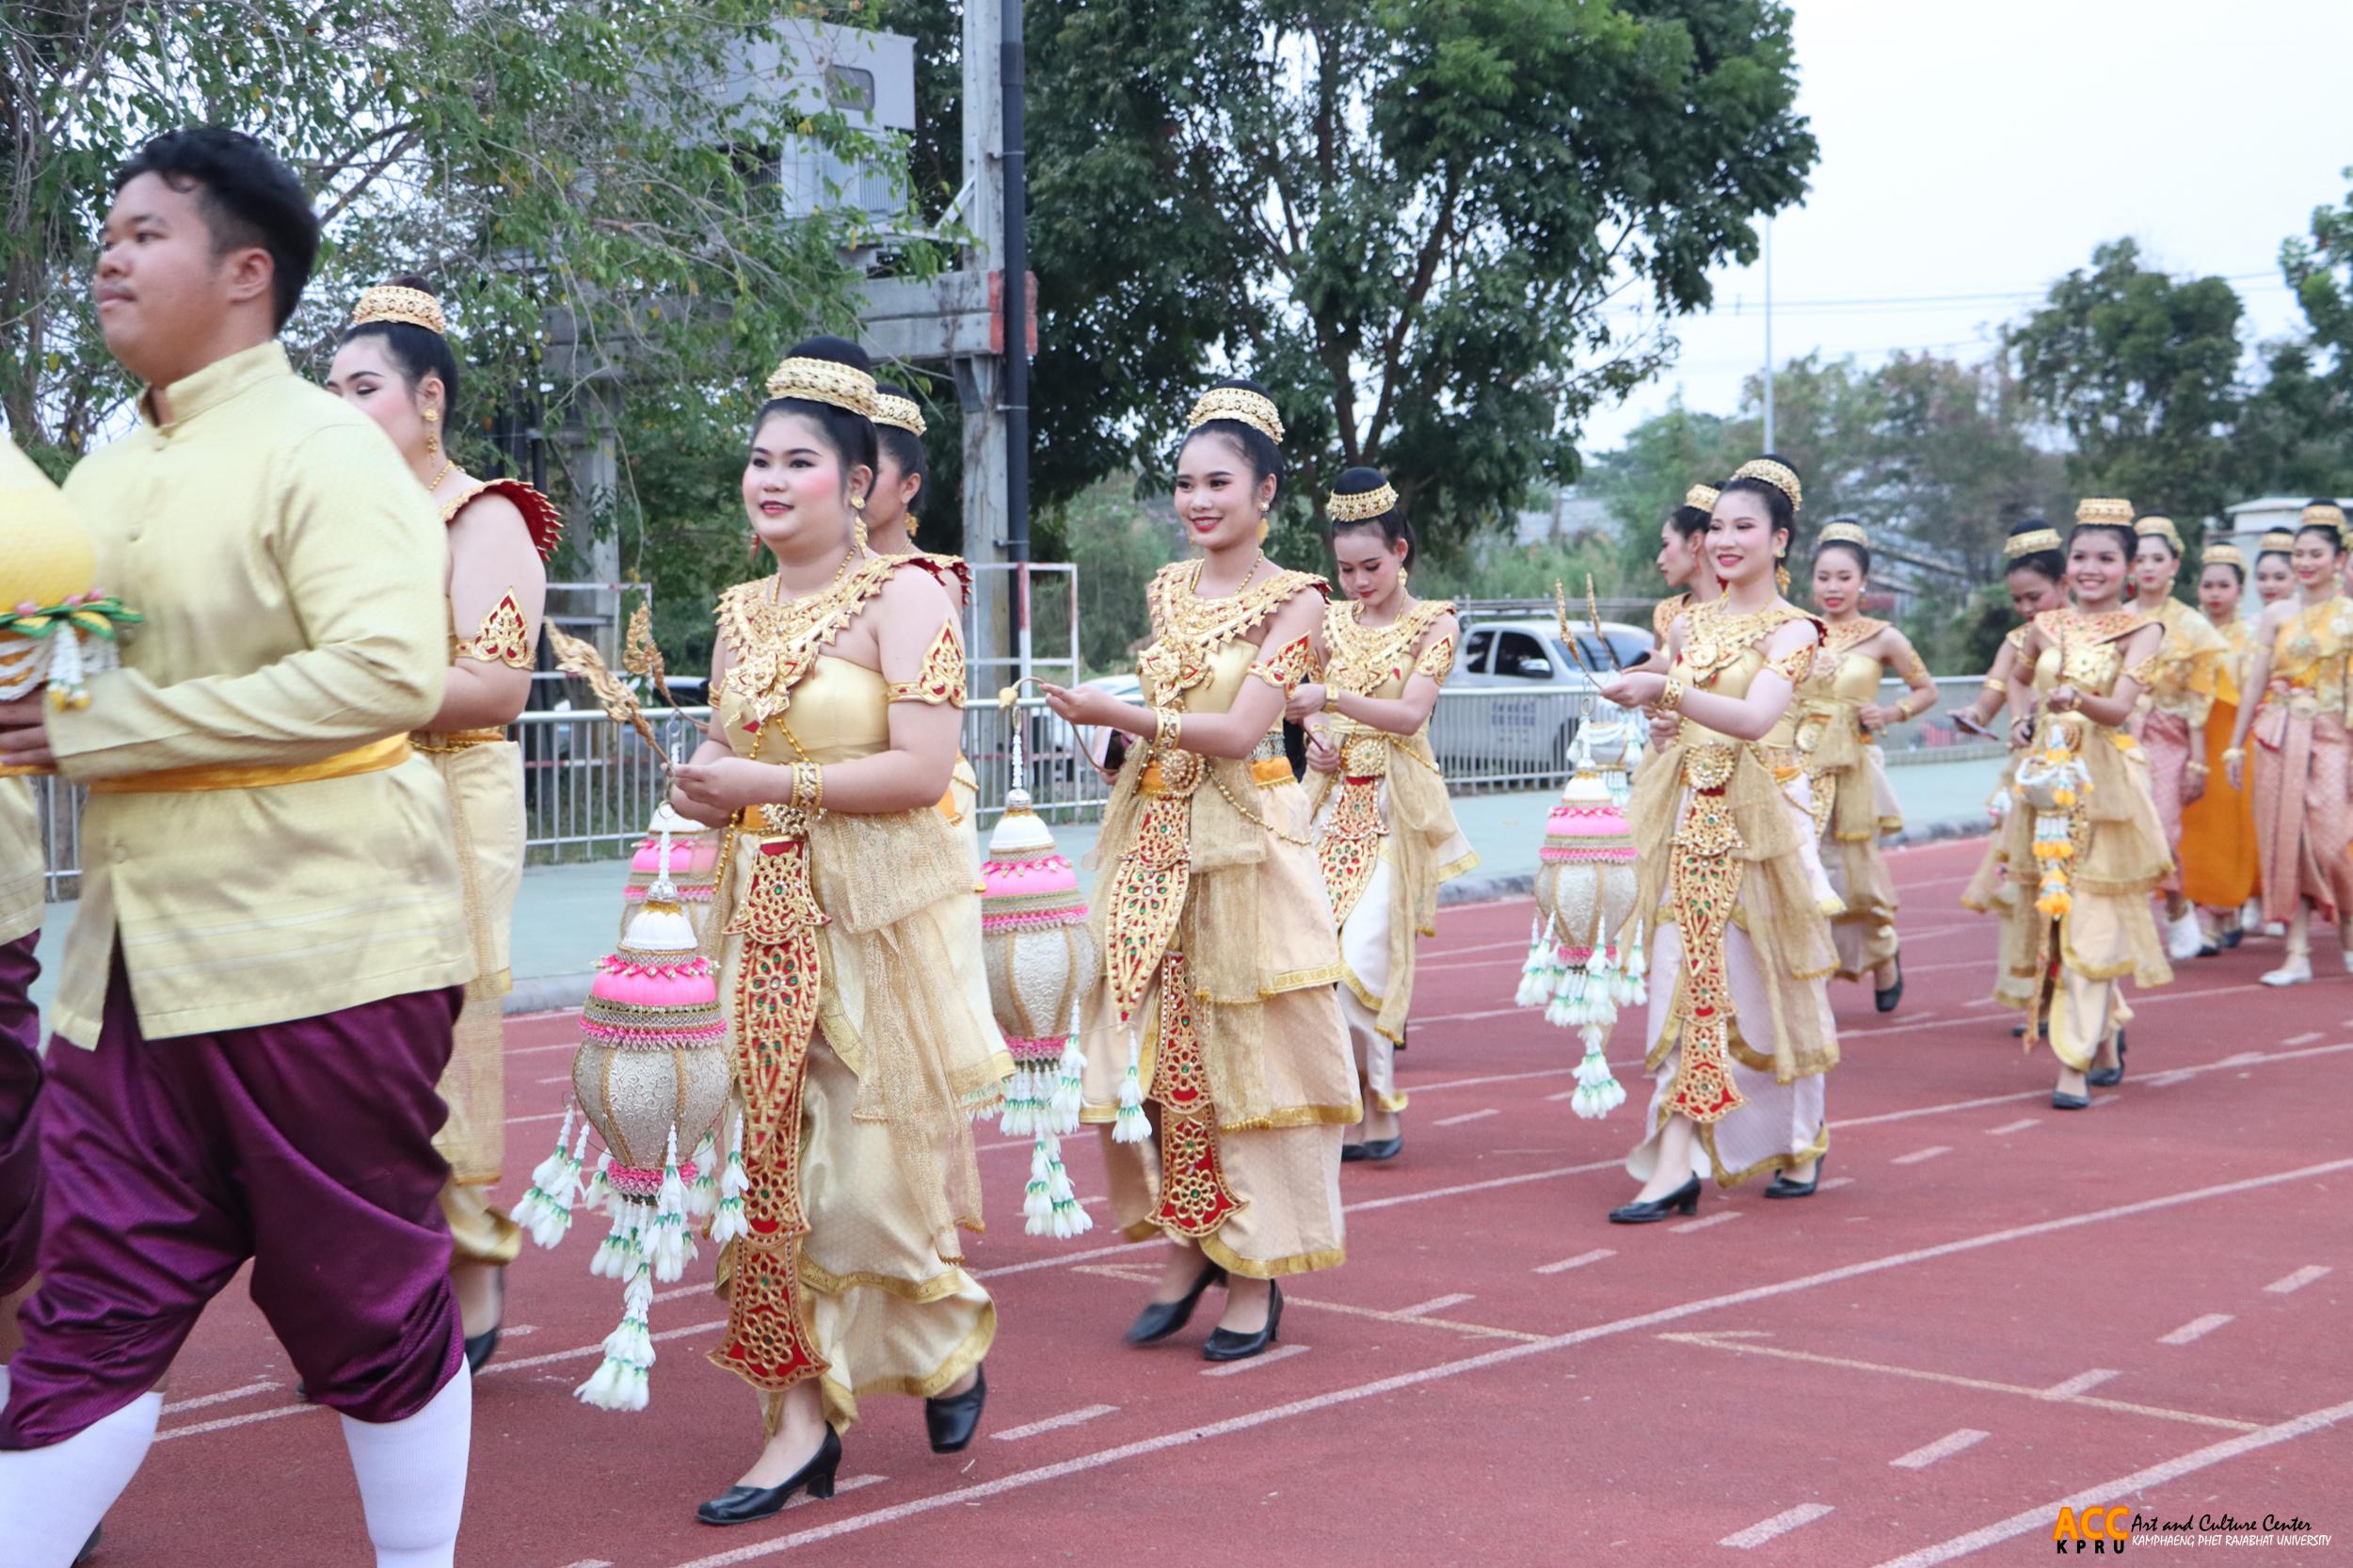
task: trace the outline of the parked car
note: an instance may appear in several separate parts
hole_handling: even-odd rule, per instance
[[[1533,617],[1483,620],[1467,627],[1448,691],[1504,693],[1446,702],[1433,723],[1432,741],[1442,768],[1451,776],[1567,772],[1571,745],[1584,717],[1617,719],[1621,711],[1600,701],[1592,670],[1606,678],[1621,665],[1631,666],[1649,653],[1656,641],[1648,628],[1612,621],[1577,631],[1577,657],[1573,657],[1554,618]]]

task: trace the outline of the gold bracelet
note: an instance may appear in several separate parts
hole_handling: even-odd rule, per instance
[[[1982,689],[1998,694],[2005,694],[2008,690],[2008,682],[1997,677],[1989,674],[1982,681]]]
[[[1679,713],[1686,691],[1686,682],[1681,677],[1670,677],[1666,682],[1656,706],[1657,712],[1671,714]]]
[[[804,761],[793,764],[791,805],[796,808],[814,813],[822,809],[823,777],[821,766],[813,761]]]
[[[1157,750],[1171,751],[1180,749],[1181,712],[1172,709],[1153,709],[1155,719],[1154,745]]]

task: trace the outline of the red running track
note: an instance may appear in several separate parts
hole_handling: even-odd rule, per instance
[[[965,1456],[931,1455],[915,1401],[875,1398],[847,1439],[841,1493],[753,1528],[699,1528],[692,1505],[733,1480],[759,1438],[750,1397],[703,1359],[722,1313],[708,1293],[710,1253],[655,1310],[662,1352],[649,1412],[610,1416],[572,1400],[618,1310],[617,1287],[586,1276],[592,1224],[514,1271],[507,1343],[478,1383],[473,1471],[459,1562],[482,1568],[712,1568],[730,1563],[1196,1563],[1207,1558],[1286,1564],[1917,1563],[2047,1559],[2058,1505],[2121,1505],[2166,1517],[2298,1515],[2333,1546],[2275,1545],[2265,1563],[2353,1560],[2353,1359],[2343,1349],[2353,1267],[2353,1151],[2343,1124],[2353,1049],[2353,979],[2272,993],[2253,984],[2279,946],[2255,939],[2137,999],[2128,1080],[2082,1114],[2049,1108],[2050,1059],[2024,1056],[1988,994],[1994,932],[1954,903],[1979,848],[1964,842],[1897,856],[1911,988],[1902,1011],[1882,1019],[1859,984],[1833,991],[1845,1045],[1824,1192],[1803,1203],[1707,1192],[1695,1223],[1620,1229],[1603,1217],[1633,1186],[1619,1167],[1642,1103],[1633,1017],[1613,1044],[1635,1104],[1596,1125],[1568,1112],[1575,1038],[1509,1006],[1527,938],[1525,901],[1449,910],[1423,954],[1405,1153],[1391,1164],[1345,1167],[1351,1262],[1289,1289],[1280,1352],[1218,1376],[1196,1358],[1216,1298],[1182,1336],[1144,1352],[1120,1344],[1155,1256],[1097,1233],[1061,1244],[1019,1233],[1026,1146],[984,1134],[983,1169],[997,1226],[971,1254],[1002,1312],[984,1434]],[[210,1311],[177,1369],[159,1445],[108,1523],[103,1568],[204,1563],[288,1568],[366,1561],[356,1495],[330,1416],[293,1400],[289,1366],[240,1293]],[[549,1016],[510,1029],[511,1197],[552,1137],[569,1059],[568,1019]],[[1102,1191],[1092,1146],[1073,1140],[1081,1195]]]

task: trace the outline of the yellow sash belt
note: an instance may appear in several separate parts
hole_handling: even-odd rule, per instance
[[[392,736],[312,762],[283,765],[248,764],[198,765],[95,780],[88,786],[92,793],[188,792],[259,788],[345,777],[391,769],[408,760],[413,751],[408,736]]]
[[[1289,760],[1282,757],[1256,759],[1250,765],[1251,776],[1261,788],[1294,780]],[[1168,792],[1160,764],[1157,760],[1147,764],[1140,781],[1140,790],[1148,794],[1162,795]]]
[[[506,737],[504,728],[492,727],[438,733],[417,732],[409,737],[414,749],[430,754],[447,754],[504,741]]]

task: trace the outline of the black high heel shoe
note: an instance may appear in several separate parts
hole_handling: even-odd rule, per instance
[[[829,1498],[834,1495],[836,1474],[843,1452],[838,1434],[828,1426],[819,1450],[802,1469],[777,1486],[765,1488],[738,1485],[697,1506],[696,1520],[710,1526],[728,1526],[755,1522],[773,1516],[786,1506],[794,1493],[805,1489],[812,1499]]]
[[[1343,1163],[1363,1161],[1369,1159],[1368,1146],[1364,1141],[1350,1143],[1344,1143],[1341,1151],[1341,1160]]]
[[[1229,1362],[1246,1359],[1261,1353],[1277,1339],[1283,1299],[1278,1282],[1270,1281],[1270,1299],[1267,1321],[1261,1330],[1247,1335],[1219,1327],[1204,1343],[1201,1353],[1204,1360],[1214,1362]]]
[[[1875,1004],[1878,1014],[1892,1013],[1900,1003],[1904,991],[1904,979],[1900,956],[1896,961],[1896,977],[1893,984],[1885,989],[1875,989]]]
[[[2125,1075],[2124,1062],[2127,1047],[2125,1030],[2120,1029],[2117,1038],[2117,1064],[2112,1067],[2095,1067],[2087,1073],[2087,1084],[2097,1087],[2109,1087],[2121,1083]]]
[[[1125,1335],[1128,1344],[1139,1346],[1155,1342],[1176,1333],[1185,1325],[1206,1289],[1225,1279],[1225,1271],[1219,1265],[1205,1260],[1203,1271],[1184,1296],[1171,1303],[1147,1303]]]
[[[497,1273],[498,1320],[483,1334],[463,1337],[463,1351],[470,1373],[479,1373],[495,1353],[499,1345],[504,1312],[505,1293],[505,1265],[499,1265]]]
[[[1695,1213],[1701,1192],[1701,1179],[1696,1175],[1673,1192],[1658,1199],[1635,1201],[1613,1209],[1608,1215],[1609,1223],[1620,1224],[1642,1224],[1659,1222],[1677,1212],[1686,1216]]]
[[[976,1368],[973,1386],[961,1395],[927,1398],[924,1402],[926,1426],[932,1450],[936,1453],[955,1453],[967,1448],[975,1434],[985,1401],[986,1392],[984,1367]]]
[[[1802,1184],[1790,1180],[1785,1171],[1777,1172],[1773,1179],[1762,1192],[1762,1196],[1769,1199],[1794,1199],[1809,1197],[1816,1193],[1826,1160],[1825,1156],[1817,1159],[1813,1175]]]
[[[1401,1151],[1403,1141],[1401,1131],[1390,1138],[1380,1140],[1368,1140],[1361,1145],[1363,1149],[1362,1159],[1374,1162],[1384,1161],[1396,1158]]]

